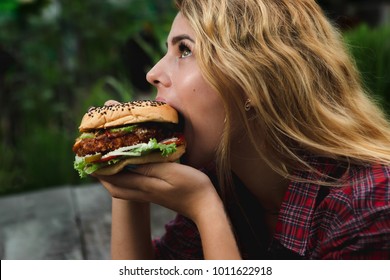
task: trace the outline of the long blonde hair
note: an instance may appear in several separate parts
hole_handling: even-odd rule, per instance
[[[291,177],[294,170],[315,170],[303,155],[307,154],[355,163],[367,163],[376,162],[390,164],[390,128],[384,115],[362,87],[358,72],[343,43],[340,32],[330,23],[314,0],[176,0],[179,10],[189,22],[196,34],[196,58],[205,78],[221,96],[228,113],[226,127],[217,162],[220,181],[226,181],[230,170],[229,152],[232,118],[239,118],[258,153],[275,170],[286,177]],[[252,107],[252,118],[249,118],[244,105],[246,99],[250,99]]]

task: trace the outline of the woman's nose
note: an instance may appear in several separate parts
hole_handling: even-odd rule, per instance
[[[149,83],[157,87],[161,86],[168,87],[171,85],[171,81],[167,67],[164,67],[164,62],[162,58],[151,70],[147,73],[146,78]]]

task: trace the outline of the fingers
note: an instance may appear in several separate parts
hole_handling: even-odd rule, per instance
[[[115,100],[109,100],[105,102],[104,105],[106,106],[110,106],[121,103]]]
[[[145,194],[144,199],[146,196],[146,194],[149,194],[156,190],[169,187],[169,183],[159,178],[152,176],[146,176],[142,173],[126,172],[122,172],[111,176],[96,176],[106,187],[113,196],[124,195],[132,195],[134,194],[128,191],[129,190],[138,192],[137,195],[140,195],[141,192]]]
[[[173,179],[177,182],[181,181],[180,178],[183,177],[183,179],[188,179],[195,170],[191,167],[181,164],[173,162],[168,162],[164,163],[157,163],[145,164],[139,165],[131,169],[131,172],[145,176],[145,177],[158,178],[165,181],[169,181]]]
[[[135,185],[125,186],[123,185],[124,183],[122,179],[117,177],[120,175],[113,176],[96,176],[112,197],[116,198],[141,202],[151,202],[147,198],[147,193],[134,186]]]
[[[140,189],[151,192],[168,191],[175,189],[178,191],[184,187],[182,186],[188,186],[200,178],[193,175],[193,169],[187,166],[176,163],[157,163],[155,164],[148,164],[142,165],[132,170],[132,173],[140,175],[139,179]]]
[[[165,176],[171,169],[176,167],[176,163],[159,163],[155,164],[146,164],[134,166],[132,166],[131,170],[132,172],[137,174],[141,174],[148,177],[160,178],[164,178],[164,174]]]
[[[188,217],[194,216],[198,211],[201,204],[200,202],[208,197],[214,198],[218,196],[209,178],[203,173],[191,167],[174,163],[161,163],[153,164],[141,165],[131,171],[123,171],[115,175],[107,176],[96,176],[111,195],[112,197],[127,200],[142,202],[151,202],[173,210]]]
[[[166,185],[166,187],[175,185],[176,186],[190,186],[194,187],[198,185],[207,185],[212,182],[210,182],[210,178],[204,173],[191,167],[182,164],[169,162],[170,163],[160,163],[140,165],[132,170],[132,172],[138,174],[143,175],[142,179],[143,178],[156,178],[158,183],[164,182]]]

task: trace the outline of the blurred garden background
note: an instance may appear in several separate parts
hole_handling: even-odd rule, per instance
[[[0,195],[58,186],[90,183],[92,179],[80,180],[73,168],[74,155],[71,148],[78,133],[77,127],[84,112],[91,106],[100,106],[109,98],[123,101],[144,98],[154,98],[153,90],[145,81],[145,73],[165,52],[165,40],[176,12],[171,0],[0,0]],[[340,28],[361,72],[366,86],[390,117],[390,3],[386,0],[363,0],[357,1],[324,0],[319,1],[329,16]]]

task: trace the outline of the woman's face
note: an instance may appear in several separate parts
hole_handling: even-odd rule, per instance
[[[196,38],[193,30],[186,19],[179,13],[176,17],[172,25],[167,41],[168,50],[165,56],[151,69],[147,75],[147,80],[157,88],[157,95],[156,100],[168,103],[180,113],[184,119],[184,132],[187,142],[187,151],[185,157],[186,163],[197,168],[204,166],[214,159],[216,150],[221,141],[221,137],[223,130],[225,114],[221,98],[219,96],[204,79],[198,66],[195,54],[196,47]]]

